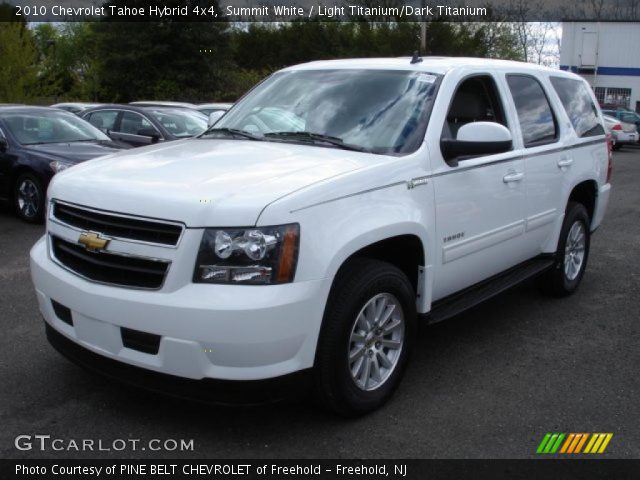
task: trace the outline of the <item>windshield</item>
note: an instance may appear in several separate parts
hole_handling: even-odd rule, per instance
[[[176,137],[183,138],[195,136],[204,132],[207,128],[207,117],[203,114],[197,111],[193,110],[178,108],[147,108],[149,114],[157,120],[170,133]]]
[[[413,71],[342,69],[338,70],[294,71],[277,73],[258,86],[216,123],[215,130],[230,129],[239,130],[261,136],[267,135],[266,140],[306,142],[302,135],[276,135],[285,132],[304,132],[339,140],[344,143],[372,153],[393,154],[406,154],[414,151],[421,145],[427,125],[429,109],[434,98],[439,75]]]
[[[87,141],[110,141],[107,136],[87,122],[70,113],[52,111],[47,112],[40,112],[34,113],[9,113],[3,116],[8,128],[20,144],[25,145],[80,142]]]

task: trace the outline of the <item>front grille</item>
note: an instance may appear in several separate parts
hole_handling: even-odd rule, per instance
[[[158,354],[161,336],[136,330],[123,327],[121,327],[121,336],[124,347],[146,353],[155,355]]]
[[[122,286],[152,289],[157,289],[161,287],[169,266],[169,262],[120,255],[104,252],[89,252],[79,245],[65,241],[52,235],[51,240],[52,252],[57,261],[74,272],[88,279],[99,282]]]
[[[55,202],[53,206],[53,216],[62,223],[84,230],[96,231],[108,236],[173,246],[177,244],[183,228],[179,225],[150,220],[125,217],[106,213],[102,213]]]

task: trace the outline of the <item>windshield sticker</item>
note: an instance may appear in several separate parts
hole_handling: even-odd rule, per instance
[[[427,74],[422,74],[418,75],[417,80],[418,82],[427,83],[431,84],[435,82],[436,78],[436,76],[435,75]]]

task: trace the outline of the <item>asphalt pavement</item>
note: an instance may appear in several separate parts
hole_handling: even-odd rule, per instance
[[[239,409],[219,407],[177,400],[138,390],[93,375],[68,362],[48,345],[29,275],[27,252],[43,231],[43,227],[23,224],[4,207],[0,212],[0,458],[204,458],[526,458],[535,456],[536,447],[546,432],[613,432],[606,458],[640,458],[640,148],[628,147],[616,153],[611,202],[603,224],[593,237],[588,268],[579,292],[569,298],[555,299],[542,296],[531,281],[444,323],[420,329],[415,351],[405,378],[391,402],[378,412],[355,420],[346,420],[318,410],[305,402]],[[63,451],[18,450],[14,444],[18,435],[49,435],[62,440]],[[144,447],[151,439],[193,441],[192,451],[153,451]],[[139,450],[114,451],[118,439],[140,439]],[[84,439],[95,440],[94,451],[78,452],[69,447],[71,439],[79,443]],[[98,441],[112,451],[96,451]]]

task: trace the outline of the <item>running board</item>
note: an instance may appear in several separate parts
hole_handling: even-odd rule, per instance
[[[424,316],[430,325],[452,317],[461,313],[509,289],[514,286],[547,270],[555,263],[552,255],[545,255],[525,262],[499,274],[435,302],[430,311]]]

